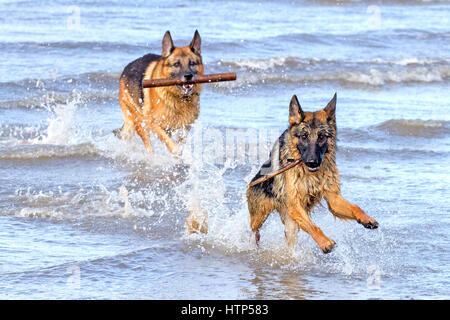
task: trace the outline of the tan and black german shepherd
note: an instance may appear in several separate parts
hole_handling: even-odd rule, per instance
[[[131,138],[136,131],[142,139],[148,152],[153,154],[149,133],[153,132],[166,145],[170,152],[174,153],[178,152],[178,146],[173,137],[174,132],[188,131],[193,123],[198,117],[200,111],[199,98],[202,87],[200,84],[188,84],[180,86],[171,86],[151,88],[142,88],[142,79],[163,78],[174,78],[184,80],[192,80],[204,72],[201,54],[201,39],[197,30],[190,44],[184,47],[175,47],[169,31],[166,31],[162,41],[162,55],[148,54],[128,64],[123,71],[120,78],[119,101],[125,121],[121,129],[114,132],[117,136],[126,139]]]
[[[253,181],[286,165],[293,160],[302,159],[300,164],[270,179],[251,187],[247,191],[247,196],[251,227],[257,244],[260,238],[259,229],[272,211],[277,210],[285,227],[285,235],[288,246],[292,248],[296,243],[299,228],[310,234],[325,254],[332,251],[335,242],[324,235],[320,228],[313,224],[309,216],[310,210],[325,197],[329,209],[335,217],[346,220],[355,220],[367,228],[374,229],[378,227],[378,223],[357,206],[346,201],[340,194],[340,185],[338,172],[335,161],[336,149],[336,120],[335,116],[336,94],[324,109],[314,112],[304,112],[301,107],[295,94],[291,100],[289,110],[289,127],[279,138],[274,145],[269,160],[265,162]]]

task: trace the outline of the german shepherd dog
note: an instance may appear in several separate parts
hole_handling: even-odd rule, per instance
[[[202,87],[201,84],[185,84],[181,86],[172,86],[149,88],[142,88],[142,79],[167,78],[173,78],[186,81],[193,80],[199,75],[203,75],[204,71],[201,54],[201,37],[196,29],[193,39],[188,46],[180,47],[175,47],[169,30],[165,33],[162,42],[162,55],[148,54],[128,64],[123,71],[120,78],[119,101],[124,118],[124,123],[121,129],[113,131],[119,138],[130,139],[137,132],[143,141],[147,152],[153,153],[149,133],[153,132],[166,146],[170,152],[177,153],[179,149],[177,143],[182,143],[184,138],[182,134],[188,132],[191,126],[198,117],[200,111],[199,100]],[[207,232],[206,214],[198,204],[191,208],[190,216],[186,220],[186,226],[189,232]],[[173,135],[180,134],[178,141],[174,142]]]
[[[279,138],[274,145],[270,155],[270,159],[263,164],[261,169],[252,181],[256,180],[287,165],[291,160],[302,159],[300,164],[259,184],[250,187],[247,191],[248,208],[250,215],[250,223],[257,245],[260,238],[259,230],[271,212],[275,210],[279,213],[285,228],[285,236],[288,247],[293,248],[296,242],[299,228],[311,235],[324,253],[330,253],[336,243],[324,235],[320,228],[313,224],[309,216],[313,207],[325,198],[329,209],[334,216],[346,220],[355,220],[366,228],[373,229],[378,228],[378,223],[357,206],[346,201],[340,194],[340,185],[338,172],[335,161],[336,147],[336,120],[335,116],[336,94],[324,109],[314,112],[304,112],[301,107],[295,94],[291,100],[289,110],[289,127]]]
[[[193,80],[204,72],[201,54],[201,39],[197,30],[190,44],[184,47],[175,47],[170,32],[166,31],[162,41],[162,55],[148,54],[128,64],[123,71],[120,78],[119,101],[125,121],[121,129],[114,132],[119,138],[130,139],[136,131],[143,141],[147,152],[153,153],[149,133],[153,132],[166,146],[170,152],[177,153],[179,149],[177,144],[173,140],[172,135],[177,131],[189,131],[191,125],[198,118],[200,110],[199,105],[199,98],[202,87],[200,84],[187,84],[180,86],[171,86],[151,88],[142,88],[142,79],[165,78],[173,78],[186,81]]]

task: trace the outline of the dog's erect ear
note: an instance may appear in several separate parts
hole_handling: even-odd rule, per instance
[[[164,35],[162,42],[162,57],[166,58],[167,57],[170,55],[175,48],[173,43],[171,35],[169,31],[166,31],[166,32]]]
[[[196,30],[193,38],[189,46],[192,51],[196,54],[200,54],[201,50],[201,38],[197,30]]]
[[[302,122],[305,117],[304,113],[301,107],[296,95],[293,95],[293,96],[290,103],[289,112],[289,121],[290,125],[298,124]]]
[[[336,103],[337,97],[337,95],[336,92],[331,100],[324,109],[327,115],[327,119],[328,121],[336,119],[335,118]]]

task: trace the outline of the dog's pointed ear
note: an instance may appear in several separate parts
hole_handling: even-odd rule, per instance
[[[336,119],[335,118],[336,102],[337,98],[337,94],[335,93],[333,97],[324,109],[327,115],[327,119],[328,121]]]
[[[296,95],[293,95],[293,96],[290,102],[289,113],[289,121],[290,125],[298,124],[302,122],[305,117],[304,113],[301,107]]]
[[[173,42],[171,35],[169,31],[166,31],[166,32],[164,35],[162,42],[162,57],[166,58],[167,57],[172,53],[175,48]]]
[[[189,46],[193,53],[194,52],[196,54],[200,54],[201,50],[201,38],[198,31],[196,30],[193,38]]]

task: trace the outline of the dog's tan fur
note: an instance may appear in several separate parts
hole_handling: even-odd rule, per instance
[[[200,110],[199,100],[202,87],[201,84],[195,84],[191,94],[185,96],[178,86],[171,86],[151,88],[142,88],[142,79],[167,78],[174,78],[180,76],[185,72],[192,72],[199,75],[203,74],[204,70],[200,53],[200,37],[197,30],[190,45],[183,47],[174,47],[169,31],[163,37],[163,51],[161,56],[147,55],[130,63],[124,70],[120,79],[119,94],[119,101],[125,121],[120,133],[116,132],[121,138],[130,139],[136,131],[143,141],[146,149],[149,153],[153,153],[149,133],[153,132],[167,147],[170,152],[174,153],[178,152],[178,146],[172,136],[174,132],[181,130],[187,132],[198,117]]]

